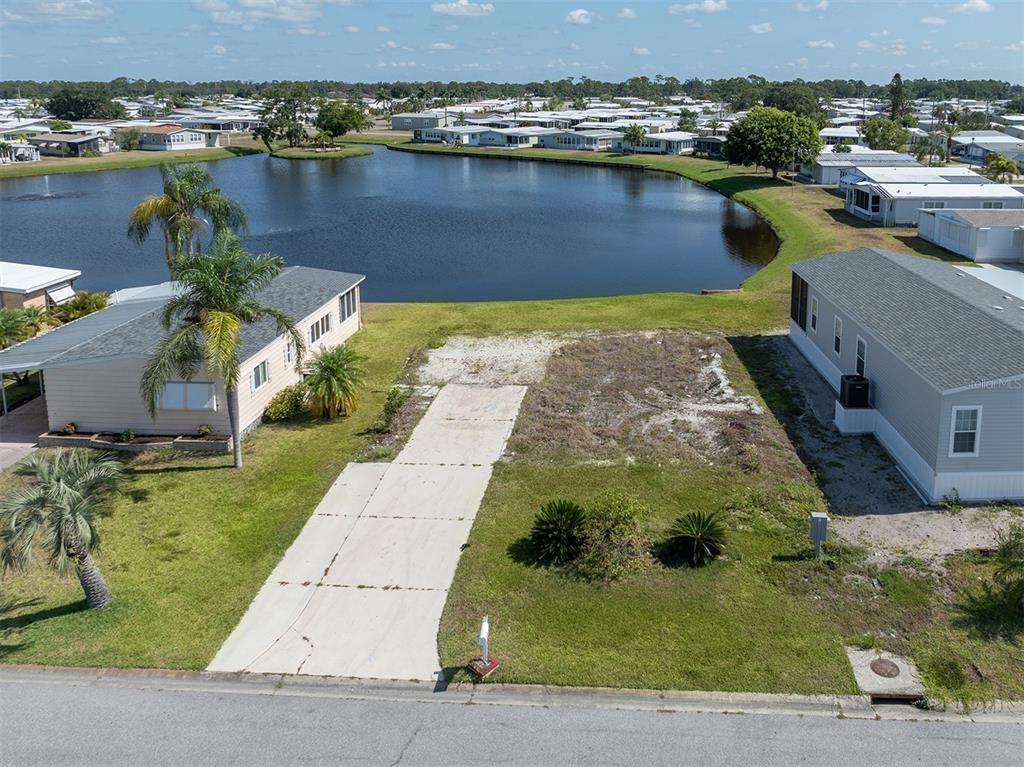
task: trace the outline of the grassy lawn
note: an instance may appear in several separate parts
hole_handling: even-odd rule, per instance
[[[157,165],[168,162],[205,162],[263,152],[266,147],[248,136],[238,137],[231,137],[232,145],[223,147],[169,152],[136,150],[108,154],[97,157],[43,157],[39,162],[0,165],[0,179],[8,178],[119,169]]]
[[[315,147],[286,147],[278,149],[272,152],[272,156],[287,159],[318,160],[341,159],[352,157],[371,155],[373,151],[365,146],[359,146],[348,144],[341,144],[329,149],[322,149]]]
[[[955,563],[943,588],[924,587],[911,571],[887,575],[882,596],[856,586],[875,574],[860,551],[834,549],[835,572],[807,560],[806,512],[822,505],[822,496],[802,466],[782,477],[767,466],[750,472],[730,463],[590,462],[549,456],[518,459],[497,467],[454,583],[439,637],[442,659],[452,668],[471,658],[480,614],[492,615],[494,650],[505,662],[498,679],[551,683],[809,692],[852,692],[853,682],[840,645],[863,637],[921,657],[929,683],[950,695],[1024,697],[1024,677],[1015,633],[965,617],[951,606],[987,572],[987,563],[966,558]],[[710,295],[660,294],[564,300],[445,304],[365,305],[366,328],[351,341],[368,359],[368,384],[359,410],[345,421],[261,427],[246,443],[246,468],[234,472],[223,458],[139,458],[127,486],[102,524],[104,543],[98,561],[117,599],[113,606],[100,612],[85,612],[78,582],[60,581],[42,569],[4,578],[0,603],[0,659],[4,662],[202,669],[216,652],[339,471],[366,443],[389,385],[401,377],[412,355],[455,334],[482,335],[524,331],[688,329],[739,337],[755,336],[786,324],[789,262],[836,250],[870,244],[936,258],[942,255],[906,230],[869,227],[843,213],[840,199],[826,191],[696,158],[607,156],[551,150],[519,150],[516,155],[634,164],[691,178],[756,209],[781,238],[779,256],[735,292]],[[649,571],[608,587],[594,586],[532,564],[516,552],[539,503],[557,496],[586,500],[609,486],[636,494],[653,509],[648,529],[658,538],[683,507],[728,507],[734,540],[729,557],[700,572],[654,565]],[[768,403],[776,415],[788,408],[782,386],[770,376],[758,376],[756,387],[739,366],[737,385]],[[406,140],[383,133],[346,136],[346,143],[396,143]],[[878,637],[891,624],[900,630],[890,641]],[[450,149],[417,145],[416,151],[451,153]],[[0,474],[0,494],[17,481]],[[748,369],[763,364],[756,356],[742,360]],[[463,149],[466,154],[510,153]],[[779,450],[789,450],[779,430]]]

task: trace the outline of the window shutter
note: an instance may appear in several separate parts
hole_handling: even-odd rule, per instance
[[[251,370],[249,374],[249,381],[250,393],[255,392],[255,370]]]

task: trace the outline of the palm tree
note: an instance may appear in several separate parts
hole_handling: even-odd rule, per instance
[[[945,144],[944,158],[947,163],[952,153],[953,138],[961,132],[955,123],[951,122],[940,126],[939,135],[945,137]]]
[[[27,327],[31,335],[36,335],[46,329],[58,323],[46,309],[38,306],[33,306],[22,309]]]
[[[379,86],[376,92],[374,104],[377,105],[382,105],[385,112],[389,110],[391,103],[390,93],[383,83],[379,85]]]
[[[633,124],[626,127],[623,134],[625,142],[630,145],[631,152],[635,152],[636,147],[644,142],[647,132],[644,126],[637,124]]]
[[[227,407],[233,443],[234,467],[242,467],[238,396],[240,340],[241,327],[269,319],[275,322],[280,334],[288,335],[296,350],[296,369],[300,371],[305,349],[304,339],[291,318],[276,309],[259,303],[255,296],[281,273],[284,261],[269,254],[253,255],[244,249],[238,237],[227,229],[222,229],[216,234],[208,254],[184,253],[175,260],[173,275],[179,286],[178,292],[165,304],[161,319],[166,335],[156,346],[153,356],[145,366],[140,384],[140,390],[151,415],[155,416],[157,401],[167,381],[175,377],[189,379],[204,366],[209,375],[223,380],[227,398]]]
[[[29,478],[29,485],[11,493],[0,506],[0,558],[4,570],[23,568],[31,560],[36,544],[43,546],[50,567],[63,576],[74,569],[85,594],[87,608],[108,606],[113,597],[92,557],[99,543],[96,521],[102,505],[124,477],[124,467],[112,454],[81,450],[61,450],[51,453],[34,453],[15,466],[14,473]]]
[[[214,235],[221,229],[244,230],[247,226],[245,214],[238,203],[222,194],[209,173],[198,164],[178,165],[165,164],[160,167],[163,190],[161,195],[149,195],[133,209],[129,216],[128,237],[141,245],[148,238],[154,221],[158,223],[165,239],[165,256],[169,270],[173,271],[173,261],[181,253],[201,252],[201,236],[212,227]]]
[[[319,350],[311,359],[303,382],[306,388],[311,412],[315,417],[332,418],[353,412],[356,408],[356,393],[365,375],[361,365],[363,358],[343,344],[332,348]]]
[[[927,162],[928,166],[932,166],[935,157],[943,157],[946,150],[946,142],[944,138],[934,135],[921,140],[917,145],[917,150],[915,154],[915,159],[919,162]]]
[[[29,330],[29,323],[23,309],[3,308],[0,311],[0,349],[6,348],[26,339],[32,335]]]
[[[9,157],[12,152],[12,145],[5,141],[0,141],[0,159],[5,159]]]
[[[59,322],[69,322],[105,308],[109,302],[109,294],[102,291],[93,292],[81,290],[76,292],[74,296],[53,310],[54,319]]]
[[[996,581],[1004,586],[1008,596],[1018,600],[1024,614],[1024,526],[1016,522],[1005,532],[1000,535],[996,552],[996,568],[993,574]]]
[[[1000,183],[1011,184],[1018,171],[1018,167],[1015,161],[1002,155],[992,152],[986,156],[982,173],[996,183]]]
[[[318,130],[314,138],[315,143],[319,145],[322,148],[326,148],[327,144],[334,145],[334,139],[333,135],[326,131],[321,129],[322,130]]]
[[[712,119],[705,124],[705,128],[709,130],[711,136],[716,135],[718,130],[721,126],[721,122],[716,119]]]

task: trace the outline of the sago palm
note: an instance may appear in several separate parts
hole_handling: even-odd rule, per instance
[[[31,307],[27,307],[22,310],[25,320],[27,329],[30,335],[35,335],[52,326],[59,323],[46,309],[36,306]]]
[[[320,350],[310,360],[304,381],[308,395],[311,413],[316,417],[331,418],[351,413],[357,408],[356,393],[363,380],[364,372],[362,366],[363,358],[343,344],[335,347]]]
[[[109,294],[102,291],[93,292],[81,290],[76,292],[74,296],[53,310],[53,315],[58,322],[69,322],[105,308],[109,302]]]
[[[214,235],[221,230],[244,231],[247,226],[245,214],[237,202],[225,196],[215,185],[212,176],[198,164],[180,165],[165,164],[160,167],[163,194],[146,196],[129,214],[128,237],[141,245],[147,240],[155,222],[164,236],[166,265],[172,270],[174,259],[181,253],[201,252],[202,235],[212,228]]]
[[[174,378],[187,380],[204,368],[211,377],[223,379],[227,400],[227,405],[232,437],[235,468],[242,466],[238,397],[240,338],[241,327],[268,319],[275,322],[279,333],[290,337],[296,351],[296,369],[300,370],[305,348],[304,339],[291,318],[280,311],[257,302],[257,295],[283,271],[283,260],[268,254],[254,255],[244,249],[238,237],[226,229],[216,235],[208,254],[184,254],[175,259],[173,275],[178,284],[178,291],[164,306],[161,319],[166,335],[157,345],[143,372],[140,389],[151,415],[155,417],[157,403],[166,383]]]
[[[49,566],[63,576],[75,571],[85,595],[87,608],[98,608],[108,604],[114,599],[91,555],[100,543],[95,521],[103,504],[125,476],[123,465],[111,454],[82,450],[58,450],[51,453],[36,452],[15,466],[14,472],[29,479],[26,486],[10,493],[0,506],[0,562],[5,570],[22,568],[32,561],[37,548],[41,549]]]
[[[705,510],[695,510],[680,516],[669,530],[670,544],[685,561],[695,567],[703,566],[719,556],[725,547],[727,534],[723,519],[718,512]]]
[[[30,337],[29,324],[23,309],[3,308],[0,311],[0,349],[6,348]]]

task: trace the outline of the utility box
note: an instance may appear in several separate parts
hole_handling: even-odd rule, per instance
[[[815,550],[815,559],[821,560],[821,548],[826,539],[829,518],[827,514],[823,512],[812,512],[810,515],[810,536],[814,544]]]
[[[848,374],[841,377],[839,402],[846,408],[869,408],[869,382],[866,377],[856,374]]]

